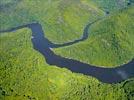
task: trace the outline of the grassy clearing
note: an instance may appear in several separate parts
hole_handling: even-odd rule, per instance
[[[26,29],[22,29],[15,32],[0,34],[0,43],[1,41],[0,50],[0,99],[3,100],[27,100],[31,99],[40,100],[81,100],[83,99],[88,100],[101,100],[99,99],[106,100],[125,100],[132,99],[133,97],[132,91],[134,90],[133,85],[134,81],[125,81],[121,83],[117,84],[106,84],[102,83],[95,79],[91,77],[89,77],[79,74],[75,74],[65,69],[58,68],[54,66],[49,66],[49,65],[45,63],[45,60],[43,56],[37,52],[32,48],[31,37],[31,32],[30,30],[25,28]]]
[[[90,27],[89,32],[90,36],[89,37],[86,41],[79,43],[78,44],[62,48],[59,48],[54,50],[56,54],[69,58],[75,59],[80,61],[94,65],[103,66],[107,66],[112,67],[123,64],[129,62],[133,57],[134,59],[134,51],[133,53],[134,47],[134,36],[133,32],[134,24],[133,22],[134,18],[133,16],[134,12],[134,8],[133,6],[126,9],[125,9],[115,13],[112,15],[94,24]]]

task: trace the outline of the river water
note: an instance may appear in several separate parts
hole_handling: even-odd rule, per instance
[[[65,58],[55,54],[52,50],[51,48],[57,48],[65,46],[74,45],[72,44],[79,43],[81,41],[83,41],[88,38],[88,29],[94,22],[87,25],[84,30],[83,35],[80,39],[74,40],[74,41],[62,44],[57,44],[53,43],[46,38],[42,28],[41,24],[37,23],[33,23],[16,27],[8,30],[2,31],[0,31],[0,33],[6,32],[10,32],[15,31],[19,29],[24,28],[26,27],[31,29],[32,31],[32,36],[31,40],[33,45],[33,48],[39,52],[45,57],[46,61],[49,65],[54,65],[61,68],[66,68],[72,71],[73,72],[78,73],[82,73],[82,74],[91,76],[96,78],[100,81],[107,83],[117,83],[127,79],[130,78],[134,77],[134,59],[128,63],[120,66],[118,66],[115,68],[104,68],[97,66],[95,66],[78,61],[73,59]]]

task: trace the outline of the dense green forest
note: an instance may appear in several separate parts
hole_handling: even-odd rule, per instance
[[[27,29],[22,29],[15,32],[6,33],[0,34],[0,41],[1,39],[0,54],[0,66],[1,64],[0,71],[0,99],[3,100],[57,100],[91,100],[89,99],[98,100],[121,100],[119,99],[128,100],[128,99],[132,100],[133,96],[134,84],[134,80],[132,79],[127,80],[121,83],[115,84],[108,84],[100,82],[96,79],[91,77],[73,73],[66,69],[62,68],[62,69],[55,66],[51,66],[47,64],[44,62],[45,60],[43,56],[39,53],[33,49],[31,41],[31,32],[30,30],[26,28]]]
[[[0,30],[5,30],[14,27],[34,22],[39,22],[42,26],[46,37],[50,40],[55,43],[62,43],[69,42],[76,39],[80,38],[86,25],[100,18],[104,18],[103,19],[90,26],[88,30],[89,34],[90,34],[87,40],[74,45],[62,48],[52,49],[57,54],[68,58],[72,58],[89,64],[98,65],[103,67],[107,66],[112,67],[119,65],[124,64],[130,61],[134,56],[134,36],[133,32],[134,24],[133,22],[134,18],[134,8],[133,4],[134,0],[0,0]],[[134,100],[134,78],[132,78],[116,84],[108,84],[101,82],[93,77],[80,74],[73,73],[65,68],[60,68],[56,66],[52,66],[47,64],[44,57],[38,52],[34,49],[31,40],[31,30],[27,28],[25,28],[12,32],[0,33],[0,100]]]
[[[80,43],[66,47],[62,48],[55,49],[54,51],[58,54],[65,57],[74,59],[79,60],[83,62],[88,63],[94,65],[102,66],[107,67],[107,66],[112,67],[118,66],[124,63],[126,63],[130,61],[134,56],[134,51],[133,53],[134,47],[134,33],[133,35],[134,29],[133,31],[134,25],[134,21],[133,23],[134,17],[133,18],[134,10],[134,6],[132,6],[125,9],[112,14],[106,17],[101,20],[90,26],[89,31],[89,35],[88,39]]]

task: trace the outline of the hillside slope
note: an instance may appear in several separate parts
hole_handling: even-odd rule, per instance
[[[119,11],[115,13],[92,25],[91,26],[89,29],[89,36],[87,40],[77,44],[62,48],[55,49],[55,53],[57,53],[57,54],[65,57],[74,59],[90,64],[98,66],[102,66],[107,67],[107,66],[112,67],[119,65],[121,65],[128,62],[132,59],[134,58],[134,51],[133,53],[134,47],[134,33],[133,35],[134,29],[133,31],[134,25],[133,21],[134,19],[133,15],[134,13],[134,6],[131,6],[131,7]]]

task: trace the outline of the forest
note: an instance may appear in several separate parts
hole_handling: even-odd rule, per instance
[[[51,49],[58,55],[71,59],[75,59],[82,62],[93,65],[104,67],[109,66],[110,68],[127,63],[134,58],[134,36],[133,32],[134,24],[133,19],[134,21],[134,0],[0,0],[0,31],[10,29],[19,26],[35,22],[37,22],[41,24],[46,37],[52,42],[61,44],[75,40],[79,38],[83,35],[83,31],[86,25],[95,21],[98,20],[98,21],[90,26],[88,30],[88,36],[87,40],[81,42],[73,45],[61,48]],[[134,77],[115,84],[104,83],[95,78],[91,76],[87,76],[80,73],[75,73],[65,68],[60,68],[57,66],[50,65],[46,63],[44,56],[34,49],[31,41],[32,31],[28,28],[23,28],[18,30],[10,32],[0,32],[0,100],[134,100]]]

